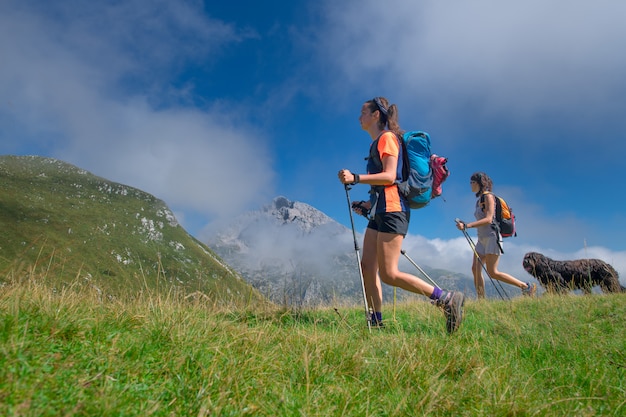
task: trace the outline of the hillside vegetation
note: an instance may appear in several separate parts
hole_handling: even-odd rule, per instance
[[[177,222],[173,214],[163,202],[151,195],[131,187],[103,179],[69,164],[51,158],[2,156],[0,160],[0,281],[20,280],[33,275],[44,278],[58,288],[68,285],[93,287],[103,296],[115,296],[121,292],[128,294],[148,289],[159,289],[165,291],[180,291],[186,294],[197,293],[215,300],[262,300],[258,293],[206,246],[189,235]]]
[[[465,322],[457,333],[447,336],[442,313],[426,301],[398,305],[394,316],[392,306],[386,306],[387,328],[368,332],[361,309],[278,310],[218,307],[202,298],[193,300],[143,291],[140,297],[103,299],[92,289],[83,287],[81,292],[53,290],[34,277],[26,281],[0,287],[0,415],[7,416],[454,416],[621,416],[626,414],[626,294],[527,298],[517,298],[510,301],[467,301]]]

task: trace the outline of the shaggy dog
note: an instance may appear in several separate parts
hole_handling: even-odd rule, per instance
[[[565,261],[554,260],[536,252],[530,252],[525,254],[522,265],[526,271],[537,279],[546,291],[554,293],[563,293],[580,288],[586,294],[590,294],[592,287],[599,285],[603,292],[626,292],[626,288],[620,285],[618,274],[612,266],[600,259],[585,259]]]

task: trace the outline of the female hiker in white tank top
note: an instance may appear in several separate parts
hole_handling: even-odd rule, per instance
[[[461,221],[457,222],[457,229],[462,230],[476,227],[478,241],[476,245],[476,252],[480,258],[473,256],[472,270],[477,297],[485,298],[485,287],[481,262],[485,265],[487,272],[491,278],[516,286],[521,289],[523,295],[534,296],[536,292],[536,284],[521,281],[506,273],[498,270],[498,264],[501,253],[501,238],[498,232],[491,226],[495,215],[495,196],[491,193],[493,184],[491,178],[483,172],[475,172],[470,179],[471,190],[477,197],[476,207],[474,215],[477,221],[465,223]]]

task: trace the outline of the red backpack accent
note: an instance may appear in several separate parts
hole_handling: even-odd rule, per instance
[[[450,174],[449,170],[446,165],[448,160],[447,158],[433,154],[432,154],[430,158],[430,163],[433,174],[432,193],[431,198],[432,198],[442,195],[442,185]]]

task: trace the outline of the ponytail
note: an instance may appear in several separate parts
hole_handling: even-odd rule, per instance
[[[396,104],[392,104],[388,109],[387,124],[388,129],[396,134],[398,138],[402,138],[404,131],[400,128],[398,120],[398,109]]]

